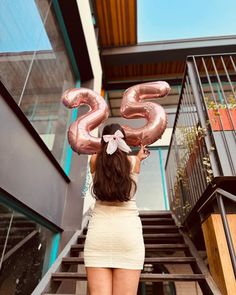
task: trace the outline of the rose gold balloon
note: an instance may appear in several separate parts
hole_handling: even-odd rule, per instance
[[[76,108],[84,104],[88,105],[90,107],[90,111],[84,115],[80,117],[70,125],[68,132],[68,140],[73,150],[78,153],[85,154],[92,154],[98,152],[100,148],[100,143],[101,139],[97,137],[90,135],[90,131],[91,131],[97,127],[108,118],[109,113],[107,105],[103,97],[93,91],[89,89],[83,88],[74,88],[65,91],[62,96],[62,100],[64,105],[69,108]]]
[[[144,127],[135,129],[128,126],[121,126],[124,128],[126,135],[128,144],[133,146],[137,146],[141,144],[148,145],[153,143],[161,137],[166,128],[167,124],[167,117],[165,112],[163,108],[159,105],[153,102],[143,102],[143,100],[147,99],[164,97],[170,92],[170,88],[169,84],[163,81],[152,82],[136,85],[127,89],[124,94],[123,97],[120,110],[122,116],[128,119],[135,118],[144,118],[148,121]]]

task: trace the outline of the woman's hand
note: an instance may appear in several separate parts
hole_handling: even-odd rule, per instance
[[[150,151],[146,148],[147,147],[141,144],[140,147],[140,149],[137,155],[137,156],[139,159],[141,161],[145,159],[150,155]]]

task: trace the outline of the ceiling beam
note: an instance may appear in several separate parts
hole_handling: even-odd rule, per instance
[[[227,36],[204,38],[200,38],[177,40],[166,41],[147,43],[141,43],[137,45],[133,46],[120,47],[107,49],[103,49],[101,54],[104,66],[118,66],[132,64],[144,64],[161,62],[168,61],[185,61],[186,57],[190,55],[212,54],[223,53],[228,53],[236,51],[236,35],[230,35],[232,36]]]
[[[167,77],[163,77],[159,78],[158,77],[154,79],[147,79],[147,80],[143,78],[137,79],[130,81],[131,80],[117,81],[103,81],[103,87],[107,90],[123,90],[133,86],[137,84],[142,83],[160,80],[164,80],[173,86],[176,85],[181,85],[182,83],[182,77],[177,78],[175,79],[171,79]]]

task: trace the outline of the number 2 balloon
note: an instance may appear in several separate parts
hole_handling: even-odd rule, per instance
[[[160,138],[165,130],[167,125],[167,117],[163,108],[154,102],[146,101],[143,100],[164,97],[170,92],[170,88],[169,84],[163,81],[158,81],[156,82],[144,83],[128,88],[124,93],[121,105],[121,116],[128,119],[137,118],[145,118],[147,122],[143,127],[135,129],[128,126],[122,126],[125,131],[128,145],[137,146],[141,144],[146,145],[151,144]],[[103,97],[89,89],[83,88],[73,88],[65,91],[62,96],[62,100],[65,106],[69,108],[77,108],[83,104],[87,104],[90,108],[88,113],[80,117],[70,125],[68,132],[68,140],[73,150],[78,153],[85,154],[92,154],[99,151],[101,139],[90,134],[91,131],[107,120],[109,114],[108,107]]]

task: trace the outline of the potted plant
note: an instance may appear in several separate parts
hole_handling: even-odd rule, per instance
[[[236,100],[234,96],[230,95],[227,100],[229,102],[226,104],[222,103],[218,103],[213,100],[209,100],[208,96],[205,99],[207,107],[209,119],[211,126],[213,131],[229,130],[233,130],[236,129]]]

